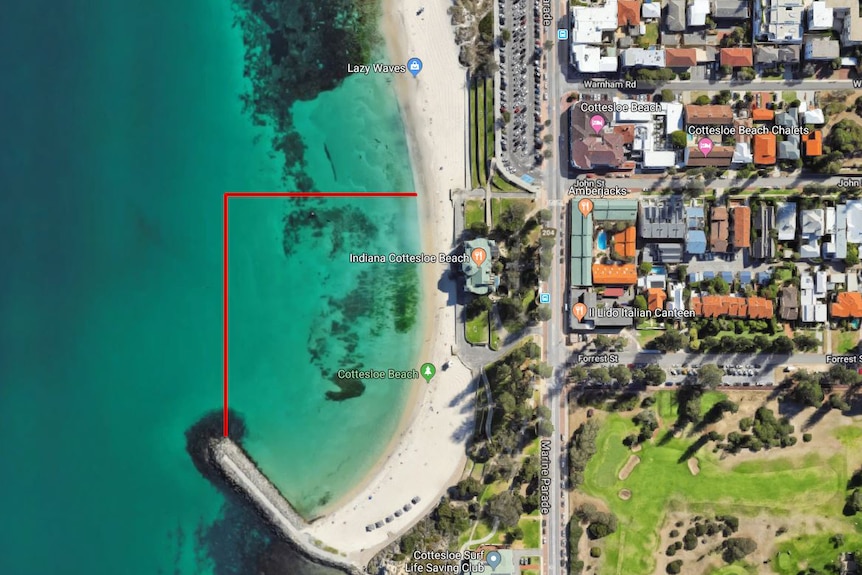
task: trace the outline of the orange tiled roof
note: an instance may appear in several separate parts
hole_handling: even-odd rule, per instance
[[[633,264],[612,265],[604,264],[593,264],[592,269],[593,283],[601,285],[607,284],[614,285],[634,285],[637,281],[637,267]]]
[[[817,156],[822,155],[822,133],[819,129],[806,136],[803,136],[805,144],[805,156]]]
[[[686,121],[690,124],[731,124],[733,120],[733,115],[732,108],[728,105],[703,105],[687,104],[685,108]]]
[[[734,228],[733,233],[733,244],[735,248],[743,248],[750,247],[750,232],[751,212],[749,206],[737,206],[732,209],[733,224]]]
[[[758,134],[754,136],[754,163],[762,165],[772,165],[776,163],[776,136],[770,132],[766,134]]]
[[[722,66],[740,67],[753,66],[753,52],[751,48],[723,48],[720,52],[720,62]]]
[[[696,50],[693,48],[667,48],[665,51],[665,60],[666,66],[670,68],[679,67],[689,67],[697,65],[697,61]]]
[[[641,3],[640,0],[618,0],[618,26],[635,26],[640,24]]]
[[[752,119],[755,121],[770,121],[774,119],[774,111],[766,108],[761,108],[754,107],[752,110]]]
[[[691,296],[691,308],[697,316],[716,317],[724,315],[735,317],[749,317],[754,319],[769,318],[773,317],[773,301],[758,297],[747,298],[727,296],[708,295],[704,296]]]
[[[752,297],[748,299],[748,317],[752,319],[767,319],[773,317],[773,302],[768,299],[760,297]]]
[[[862,294],[855,292],[840,292],[837,296],[831,307],[831,315],[834,317],[862,317]]]
[[[634,257],[636,252],[635,248],[636,236],[636,229],[634,226],[630,226],[625,230],[614,235],[613,238],[613,251],[620,257]]]
[[[649,288],[647,292],[648,309],[651,311],[655,311],[664,308],[664,304],[667,298],[666,292],[660,288]]]

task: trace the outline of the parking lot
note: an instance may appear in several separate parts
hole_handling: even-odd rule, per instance
[[[510,34],[508,41],[501,41],[498,56],[500,67],[499,98],[500,112],[504,119],[509,118],[500,132],[501,162],[512,175],[523,177],[525,173],[533,181],[540,179],[545,143],[543,139],[544,123],[542,111],[543,105],[547,100],[547,88],[546,57],[542,46],[540,0],[498,0],[497,15],[501,39]]]

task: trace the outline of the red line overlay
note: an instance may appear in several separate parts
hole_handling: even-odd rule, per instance
[[[223,197],[223,434],[226,438],[229,432],[228,403],[228,283],[228,210],[230,198],[305,198],[316,197],[320,198],[331,197],[417,197],[417,192],[278,192],[254,191],[252,192],[224,192]]]

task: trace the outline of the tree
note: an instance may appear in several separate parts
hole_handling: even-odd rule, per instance
[[[536,316],[539,321],[545,322],[550,320],[552,316],[552,308],[548,305],[539,305],[536,309]]]
[[[845,259],[846,266],[854,266],[859,264],[859,249],[857,244],[848,243],[847,247],[847,251]]]
[[[638,294],[634,299],[633,304],[634,307],[641,310],[647,310],[648,306],[646,299],[642,294]]]
[[[661,96],[662,102],[671,102],[675,100],[675,95],[673,91],[669,89],[662,89]]]
[[[757,549],[757,545],[752,539],[746,538],[739,538],[735,537],[726,539],[722,545],[723,548],[722,557],[728,564],[742,559]]]
[[[670,134],[671,143],[674,147],[678,149],[684,149],[687,145],[687,136],[685,132],[681,130],[676,130]]]
[[[488,504],[488,514],[493,518],[499,521],[500,525],[503,529],[509,529],[515,527],[518,523],[523,510],[522,502],[516,494],[510,491],[504,491],[491,498]]]
[[[774,353],[783,354],[787,354],[792,352],[794,348],[793,340],[783,334],[774,339],[771,344],[771,349]]]
[[[499,397],[497,403],[502,409],[505,414],[511,414],[515,412],[517,406],[517,402],[515,398],[512,394],[505,390]]]
[[[641,275],[647,275],[651,272],[652,268],[652,263],[648,262],[642,262],[639,266],[639,271]]]
[[[458,483],[455,488],[455,498],[463,501],[467,501],[479,495],[482,491],[482,485],[478,480],[472,477],[467,477]]]
[[[468,318],[474,318],[480,315],[481,313],[489,311],[493,305],[493,303],[488,296],[480,296],[476,297],[473,297],[466,307],[466,314]]]
[[[554,427],[552,423],[546,419],[540,419],[537,423],[537,435],[544,437],[549,437],[553,435],[554,431]]]
[[[666,379],[666,372],[657,364],[650,364],[642,370],[644,381],[646,385],[653,386],[658,386],[663,384]]]
[[[614,365],[608,369],[609,375],[619,383],[622,385],[627,385],[631,382],[632,378],[632,374],[628,367],[624,365]]]
[[[502,41],[504,45],[510,41],[511,39],[511,31],[505,28],[500,29],[500,36]]]
[[[805,372],[798,372],[796,378],[797,383],[793,390],[792,395],[795,400],[807,406],[818,406],[823,402],[824,394],[820,382],[813,376]]]
[[[665,331],[665,332],[657,337],[651,342],[656,350],[668,352],[674,352],[678,351],[687,345],[687,338],[681,334],[678,330],[672,328]]]
[[[708,364],[700,367],[697,374],[697,381],[700,386],[706,389],[713,389],[721,384],[723,375],[724,375],[723,370],[712,364]]]
[[[819,345],[819,341],[817,338],[804,333],[796,335],[793,339],[793,342],[796,348],[804,352],[816,349]]]
[[[589,375],[590,379],[599,383],[605,385],[611,382],[611,377],[608,368],[604,367],[596,367],[589,370]]]
[[[683,560],[675,560],[667,564],[666,571],[669,575],[676,575],[681,573],[681,568],[683,564]]]
[[[851,494],[848,498],[847,503],[847,508],[850,514],[855,514],[862,511],[862,492],[857,487]]]
[[[705,94],[701,94],[694,102],[694,104],[699,105],[708,105],[711,103],[711,99]]]

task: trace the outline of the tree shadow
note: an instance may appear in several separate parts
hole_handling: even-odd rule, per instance
[[[822,420],[832,409],[828,403],[824,403],[817,408],[802,425],[801,430],[805,431],[809,430]]]

